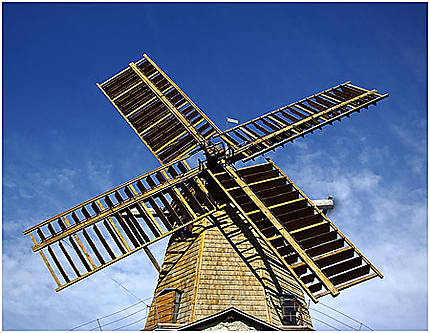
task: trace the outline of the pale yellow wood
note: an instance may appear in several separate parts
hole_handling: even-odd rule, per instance
[[[307,122],[310,120],[316,119],[322,115],[324,115],[349,104],[359,99],[375,93],[376,89],[362,94],[347,101],[341,103],[337,105],[326,109],[296,122],[288,126],[286,126],[253,142],[252,141],[252,145],[255,145],[264,142],[264,141],[279,135],[285,132],[290,130],[299,125]],[[249,145],[246,145],[235,152],[238,154],[248,149],[249,149]]]
[[[145,83],[149,87],[153,93],[157,95],[160,100],[172,113],[182,124],[194,138],[199,144],[203,144],[205,139],[203,138],[191,124],[182,114],[156,87],[137,67],[134,63],[130,63],[129,65],[135,72]]]
[[[157,154],[168,146],[172,143],[177,140],[181,137],[190,132],[187,130],[185,131],[184,131],[179,134],[172,139],[170,140],[161,147],[156,150],[155,153]],[[204,120],[203,118],[193,125],[196,126],[203,122]]]
[[[131,250],[128,244],[120,232],[116,225],[110,217],[106,218],[106,219],[110,225],[111,225],[114,230],[116,234],[120,239],[123,245],[126,247],[127,251],[129,251]],[[100,200],[97,200],[96,202],[102,211],[104,208]]]
[[[125,201],[110,209],[71,228],[58,235],[48,239],[42,243],[33,246],[33,251],[36,251],[65,237],[89,226],[112,215],[113,214],[120,211],[126,207],[130,206],[130,201]],[[199,170],[197,168],[190,171],[186,174],[174,179],[170,184],[168,183],[162,184],[157,187],[146,192],[138,197],[135,197],[134,199],[136,203],[143,201],[145,198],[150,197],[166,189],[166,188],[183,181],[184,180],[192,177],[198,174]]]
[[[333,229],[338,233],[340,237],[344,239],[347,244],[352,247],[357,254],[368,264],[369,264],[373,271],[381,278],[383,278],[383,274],[377,270],[375,266],[358,250],[355,246],[332,222],[319,208],[319,207],[306,196],[301,189],[296,186],[294,182],[277,166],[275,165],[273,161],[268,158],[266,158],[268,161],[270,163],[279,171],[281,175],[285,177],[287,180],[307,201],[323,218],[324,220],[328,222]]]
[[[298,198],[293,200],[281,203],[270,206],[267,207],[270,209],[272,209],[280,207],[293,203],[303,201],[305,201],[305,198]],[[261,210],[255,210],[245,214],[248,215],[248,216],[256,213],[260,211]]]
[[[324,275],[320,269],[295,240],[291,235],[279,222],[276,218],[270,211],[264,203],[257,197],[251,189],[239,176],[233,169],[233,168],[225,164],[225,168],[227,171],[236,182],[253,201],[262,212],[271,222],[278,231],[293,248],[300,257],[317,276],[327,289],[331,291],[332,295],[335,296],[339,294],[339,292],[329,279]]]
[[[59,288],[61,285],[61,284],[59,280],[53,270],[51,266],[43,253],[41,249],[40,251],[38,251],[41,257],[48,269],[50,273],[54,279],[58,286]],[[38,244],[37,243],[33,235],[31,233],[29,234],[34,244]]]
[[[123,255],[119,256],[112,260],[98,267],[90,272],[86,273],[66,284],[56,289],[57,292],[73,284],[106,267],[132,254],[170,235],[186,225],[192,224],[197,222],[214,213],[216,211],[209,211],[199,217],[195,220],[190,221],[182,226],[174,229],[165,233],[161,236],[139,246]]]
[[[99,84],[96,85],[99,87],[99,88],[112,104],[115,108],[126,121],[133,130],[138,136],[141,140],[159,161],[161,165],[162,164],[163,166],[163,163],[159,158],[152,150],[151,146],[144,140],[142,136],[138,133],[137,129],[133,126],[129,120],[119,108],[116,104],[109,96]],[[138,110],[134,110],[135,113]]]
[[[209,169],[208,172],[215,181],[225,193],[240,212],[244,216],[247,221],[253,228],[260,238],[260,239],[264,240],[266,246],[269,248],[279,261],[285,265],[291,274],[314,302],[316,303],[318,302],[314,295],[310,291],[304,283],[300,279],[297,275],[292,269],[291,267],[261,232],[255,224],[245,213],[242,209],[236,202],[232,196],[229,193],[215,177]]]
[[[195,286],[193,298],[192,303],[192,308],[190,314],[190,322],[193,322],[195,318],[197,297],[198,294],[199,284],[200,275],[202,267],[202,258],[204,246],[205,234],[204,232],[201,236],[199,251],[197,264],[197,268],[195,282]],[[202,225],[206,226],[206,220],[204,220]]]
[[[315,114],[315,112],[311,112],[310,110],[306,109],[301,106],[297,104],[293,106],[297,108],[298,108],[298,109],[307,113]],[[321,119],[328,120],[329,118],[325,116],[321,115],[323,116],[320,116]],[[323,96],[323,97],[325,96],[322,92],[319,96]]]
[[[130,91],[143,83],[144,82],[140,81],[139,82],[135,84],[129,88],[127,89],[123,92],[112,99],[114,101],[116,100],[127,93],[130,92]]]
[[[144,54],[145,55],[143,57],[147,60],[156,68],[158,72],[164,76],[169,82],[190,104],[196,111],[217,131],[215,132],[221,133],[221,132],[218,128],[212,121],[209,117],[207,117],[205,113],[183,92],[167,75],[163,72],[161,68],[156,65],[149,57],[148,55]]]
[[[157,121],[152,123],[149,127],[145,128],[145,130],[140,133],[142,135],[150,130],[156,126],[157,126],[166,120],[166,118],[170,117],[171,115],[172,114],[168,114],[164,116]]]
[[[276,113],[286,109],[299,103],[301,103],[307,100],[318,96],[322,94],[323,93],[328,92],[350,83],[350,81],[346,82],[318,93],[302,99],[293,103],[287,105],[267,113],[259,117],[246,122],[238,125],[227,130],[222,132],[222,134],[225,134],[235,130],[241,126],[245,126],[252,123],[257,121],[265,117]],[[219,135],[215,135],[215,137],[217,136]]]
[[[141,175],[130,180],[110,190],[103,193],[67,210],[36,225],[30,228],[26,229],[23,233],[25,235],[37,229],[50,222],[57,220],[57,219],[66,215],[78,209],[104,197],[111,194],[120,189],[132,184],[149,176],[153,175],[162,170],[166,169],[174,164],[179,162],[181,159],[177,159],[177,160],[169,162]],[[182,159],[184,160],[191,156],[184,156]]]
[[[321,122],[317,125],[297,133],[296,135],[290,136],[283,140],[274,144],[270,148],[266,148],[246,157],[241,160],[244,162],[246,162],[257,157],[266,153],[276,148],[303,136],[308,133],[316,130],[327,124],[330,124],[337,120],[338,120],[369,105],[377,102],[389,96],[385,94],[379,97],[369,101],[361,104],[355,107],[351,107],[348,111],[344,111],[344,112],[323,122]],[[240,150],[248,150],[250,146],[255,144],[255,142],[246,145]],[[322,114],[314,114],[315,117],[320,117]],[[298,124],[296,123],[291,125],[293,129]],[[276,131],[270,135],[278,135]],[[269,138],[269,136],[261,138],[265,140]],[[310,120],[310,117],[304,119],[305,121]],[[235,152],[240,154],[240,151]],[[362,95],[357,97],[363,97]],[[290,128],[286,130],[291,130]],[[346,103],[351,101],[347,101]]]
[[[74,235],[74,236],[78,244],[88,260],[93,268],[94,270],[96,267],[96,266],[91,258],[89,254],[86,250],[82,243],[77,234]],[[67,226],[70,227],[71,225],[68,220],[66,216],[63,217],[63,218]]]

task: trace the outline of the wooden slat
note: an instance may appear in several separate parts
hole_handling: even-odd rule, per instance
[[[47,248],[50,255],[56,266],[60,272],[60,273],[66,282],[66,283],[70,282],[70,280],[61,264],[58,260],[58,259],[54,253],[54,252],[51,247],[52,246],[48,246]]]
[[[73,248],[78,256],[80,260],[86,269],[88,273],[89,272],[91,271],[91,268],[80,250],[79,249],[72,237],[70,235],[68,239]]]
[[[245,162],[255,158],[299,137],[304,135],[349,115],[354,112],[358,112],[363,108],[368,108],[368,105],[375,103],[389,95],[379,95],[376,90],[363,90],[352,93],[345,83],[286,106],[227,130],[220,134],[220,138],[225,138],[230,134],[235,134],[242,142],[233,147],[235,151],[233,160],[241,159]],[[255,127],[264,133],[262,136],[250,131],[250,124],[259,124]],[[325,101],[326,97],[332,100],[338,98],[330,107]],[[323,106],[318,103],[324,103],[327,105]],[[347,88],[339,90],[342,86]],[[247,153],[246,157],[241,153]]]
[[[117,235],[115,233],[110,224],[105,220],[103,223],[105,227],[108,231],[110,235],[114,241],[121,253],[124,254],[127,252]]]
[[[81,232],[83,232],[84,237],[99,261],[101,265],[103,265],[105,264],[105,260],[104,259],[98,250],[93,241],[85,229]]]
[[[116,257],[112,250],[105,239],[96,224],[95,226],[94,224],[93,229],[94,231],[105,249],[109,255],[112,259],[115,259]]]
[[[75,273],[78,277],[81,276],[81,275],[78,269],[70,256],[68,252],[65,248],[62,242],[60,241],[59,240],[58,244],[61,250],[72,268]]]

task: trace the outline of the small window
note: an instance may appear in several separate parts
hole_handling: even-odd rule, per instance
[[[282,314],[282,324],[288,326],[293,326],[302,325],[302,306],[300,302],[295,295],[287,293],[280,295],[280,302]]]
[[[176,323],[177,321],[177,320],[179,309],[181,298],[182,292],[178,290],[175,291],[174,301],[173,314],[172,319],[172,323]]]
[[[175,323],[177,322],[180,304],[182,291],[176,288],[166,288],[156,295],[154,304],[155,316],[156,323]]]

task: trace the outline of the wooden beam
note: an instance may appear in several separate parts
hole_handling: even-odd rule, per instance
[[[346,106],[354,101],[372,94],[376,94],[376,90],[372,90],[374,91],[369,91],[332,107],[293,123],[291,125],[283,127],[281,129],[263,137],[255,141],[250,144],[246,145],[234,153],[238,154],[248,149],[252,145],[256,145],[265,141],[271,138],[279,135],[298,126],[298,125],[305,124],[307,121],[317,119],[317,118],[343,106]],[[267,148],[267,150],[271,150],[273,148]],[[328,122],[328,121],[321,123],[322,124]],[[357,107],[362,108],[364,106]],[[332,119],[328,120],[332,122]],[[357,108],[352,108],[357,110]]]
[[[196,219],[190,221],[185,224],[165,233],[159,237],[139,246],[128,252],[106,263],[99,266],[90,272],[83,274],[79,277],[61,286],[56,289],[57,292],[73,284],[106,267],[132,254],[168,236],[172,234],[178,230],[183,227],[197,222],[216,212],[216,210],[212,210],[200,216]],[[222,208],[224,207],[219,207]]]
[[[230,200],[243,216],[246,220],[253,228],[260,238],[264,240],[265,244],[270,248],[273,253],[284,266],[288,269],[291,274],[314,302],[317,303],[318,301],[313,294],[294,271],[291,267],[279,253],[269,241],[262,233],[252,220],[247,216],[241,207],[237,203],[231,195],[218,180],[208,168],[208,173],[213,179],[220,187]]]
[[[129,65],[135,72],[146,84],[150,88],[153,93],[157,95],[162,102],[183,125],[199,144],[203,145],[205,140],[182,114],[168,99],[167,97],[160,92],[157,88],[139,69],[134,63],[130,63]]]
[[[339,291],[336,288],[330,281],[322,272],[312,259],[311,259],[291,235],[281,224],[277,219],[270,211],[267,207],[254,193],[248,185],[240,177],[233,169],[230,165],[225,165],[225,169],[229,172],[231,176],[236,182],[253,201],[262,212],[271,222],[282,236],[286,239],[300,257],[317,276],[324,285],[330,291],[333,296],[339,295]]]
[[[50,273],[54,279],[58,286],[59,288],[61,285],[61,284],[59,280],[53,270],[51,266],[43,253],[41,249],[40,251],[38,251],[41,256],[41,257],[48,269]],[[35,240],[33,235],[31,234],[30,233],[30,237],[35,245],[36,244],[37,244],[36,240]]]
[[[348,245],[354,249],[354,250],[372,269],[380,278],[383,278],[383,274],[377,270],[375,266],[364,256],[346,236],[341,232],[323,212],[317,207],[315,203],[310,200],[303,192],[302,190],[295,185],[290,178],[285,175],[283,171],[277,166],[276,166],[270,158],[265,159],[272,164],[288,181],[307,201],[310,205],[314,207],[314,208],[330,225],[333,229],[337,231],[339,235],[343,238]]]
[[[152,197],[156,194],[171,186],[181,182],[198,174],[199,170],[196,168],[186,174],[174,179],[173,181],[169,183],[167,182],[158,186],[153,189],[146,192],[138,197],[135,197],[134,201],[130,200],[124,202],[102,213],[91,218],[86,221],[76,225],[68,230],[64,231],[64,232],[46,240],[43,242],[33,246],[33,251],[37,252],[36,251],[65,237],[75,233],[105,218],[107,218],[120,211],[124,208],[137,203],[141,202],[148,197]]]
[[[299,103],[304,102],[309,99],[313,98],[320,95],[321,94],[338,88],[344,85],[348,84],[352,81],[348,81],[346,82],[341,84],[323,91],[300,100],[282,107],[272,111],[261,116],[246,122],[231,128],[223,132],[222,133],[222,134],[226,134],[242,126],[249,125],[247,124],[253,123],[265,117],[281,111],[286,109]],[[219,135],[215,135],[215,137],[217,136]]]
[[[244,158],[242,161],[246,162],[272,150],[287,143],[296,139],[297,138],[324,126],[350,114],[366,106],[379,101],[387,97],[388,97],[388,93],[377,98],[352,108],[346,112],[340,114],[326,121],[320,123],[295,135],[289,137],[273,145],[269,148],[264,149]],[[260,140],[266,140],[272,137],[284,132],[288,130],[288,128],[284,128],[267,136],[261,138]],[[256,144],[258,142],[253,142],[242,147],[242,148],[235,152],[236,155]],[[360,98],[375,92],[369,92],[368,94],[364,94],[357,97]],[[314,116],[303,119],[301,122],[311,119]],[[294,127],[299,123],[295,123],[288,127]],[[343,103],[348,103],[353,100],[348,101]],[[315,116],[320,116],[320,114],[315,114]],[[338,106],[332,108],[332,109],[340,107]],[[327,110],[322,112],[327,113]]]

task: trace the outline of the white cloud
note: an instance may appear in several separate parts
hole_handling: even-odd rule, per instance
[[[403,183],[403,179],[388,179],[382,174],[377,174],[370,168],[362,168],[362,164],[354,162],[354,157],[344,151],[340,151],[336,158],[326,157],[323,169],[318,154],[302,148],[296,157],[288,160],[282,159],[280,165],[299,187],[312,198],[322,198],[329,194],[334,195],[335,209],[328,215],[333,221],[374,264],[385,276],[383,280],[375,279],[342,292],[336,299],[326,297],[321,300],[377,329],[423,329],[427,327],[427,196],[425,181],[414,189],[413,185]],[[366,150],[356,157],[364,165],[371,159],[366,157],[387,151],[386,147],[376,147],[371,150]],[[344,330],[348,328],[315,311],[314,316]],[[317,304],[312,306],[333,316],[327,308]],[[316,329],[332,329],[315,320]],[[420,158],[420,149],[417,145],[415,157]],[[413,319],[406,317],[405,312],[412,314]],[[422,172],[419,177],[426,178]],[[350,323],[347,318],[343,318],[346,322]]]

